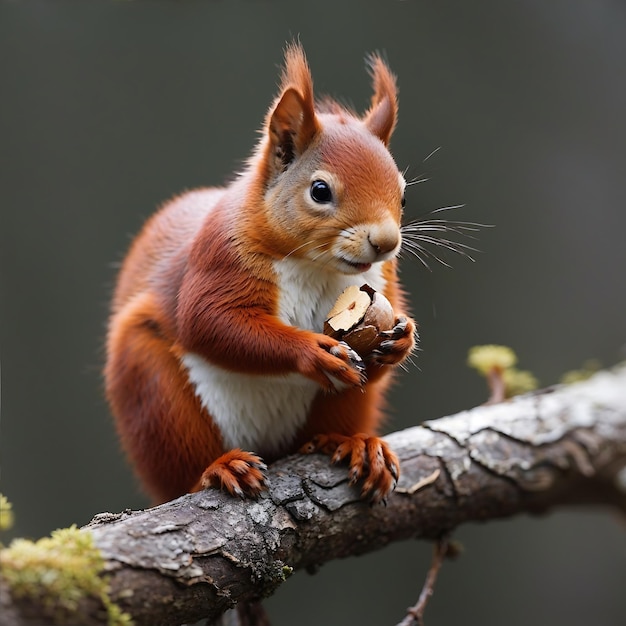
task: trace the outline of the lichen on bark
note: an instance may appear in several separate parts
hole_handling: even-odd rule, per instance
[[[133,622],[130,616],[122,611],[110,598],[108,584],[104,576],[105,560],[100,551],[94,544],[91,532],[72,527],[54,531],[51,535],[35,542],[25,539],[16,539],[6,548],[0,551],[0,573],[7,583],[12,595],[18,603],[35,602],[54,624],[89,624],[95,618],[111,626],[131,626]]]

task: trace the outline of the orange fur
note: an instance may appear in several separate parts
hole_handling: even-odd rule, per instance
[[[170,201],[148,221],[133,244],[121,270],[113,300],[107,341],[106,390],[121,442],[146,490],[159,502],[212,484],[238,495],[255,496],[264,486],[264,468],[259,452],[267,462],[300,449],[330,453],[334,462],[348,460],[353,480],[362,480],[364,496],[381,501],[393,487],[397,474],[397,458],[376,435],[382,420],[382,406],[393,366],[408,356],[413,348],[414,324],[409,318],[390,333],[385,353],[363,355],[367,382],[346,348],[317,329],[289,324],[284,316],[307,313],[293,292],[286,294],[281,272],[312,272],[322,290],[381,265],[384,290],[401,321],[405,304],[395,271],[403,186],[387,147],[397,119],[396,79],[379,57],[369,59],[375,89],[370,108],[362,118],[331,101],[315,106],[310,70],[300,45],[287,47],[280,91],[267,115],[263,135],[244,172],[226,188],[194,190]],[[296,374],[319,385],[303,422],[281,444],[247,452],[225,443],[238,429],[228,421],[226,434],[212,410],[210,414],[197,384],[191,382],[186,359],[190,354],[223,376],[249,375],[271,381]],[[317,201],[312,194],[313,183],[320,180],[331,189],[332,201]]]

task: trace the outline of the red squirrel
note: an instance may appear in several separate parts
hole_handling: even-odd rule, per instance
[[[378,55],[368,58],[374,91],[369,109],[361,117],[331,99],[315,101],[310,70],[300,44],[286,47],[280,90],[267,115],[258,144],[242,172],[227,187],[195,189],[172,199],[149,219],[134,242],[120,270],[108,329],[105,386],[121,443],[145,489],[157,503],[213,485],[236,495],[254,497],[266,488],[265,463],[297,451],[329,453],[333,462],[348,461],[352,483],[360,482],[363,499],[383,501],[394,488],[400,468],[396,455],[377,434],[383,418],[382,406],[394,367],[406,359],[414,348],[415,323],[405,314],[405,303],[395,267],[402,240],[400,226],[406,183],[387,148],[398,117],[396,78]],[[395,326],[373,353],[357,355],[345,344],[322,333],[324,318],[344,288],[367,283],[390,299],[396,315]]]

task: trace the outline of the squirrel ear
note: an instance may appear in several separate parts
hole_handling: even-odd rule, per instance
[[[293,160],[307,148],[317,129],[317,121],[308,109],[299,92],[292,88],[288,88],[281,96],[279,101],[271,113],[268,128],[270,144],[270,159],[275,160],[275,165],[279,171],[286,169]]]
[[[370,131],[381,139],[385,145],[388,145],[397,121],[398,108],[396,78],[389,68],[379,55],[373,53],[367,60],[369,72],[372,77],[374,92],[369,110],[365,114],[363,120]]]
[[[276,174],[285,170],[296,157],[304,152],[319,129],[319,123],[315,115],[312,80],[310,72],[303,50],[299,44],[292,44],[285,50],[285,64],[282,76],[281,93],[268,116],[267,129],[269,137],[269,147],[268,160],[271,173]]]

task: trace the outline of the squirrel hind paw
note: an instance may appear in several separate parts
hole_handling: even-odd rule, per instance
[[[336,434],[318,435],[300,449],[301,453],[321,452],[330,456],[333,464],[347,461],[349,466],[350,485],[362,481],[361,494],[363,499],[369,500],[371,504],[384,503],[389,495],[395,488],[399,475],[399,460],[388,444],[378,437],[358,433],[352,436],[347,436]]]
[[[370,437],[366,442],[366,448],[364,456],[368,467],[367,473],[364,479],[362,490],[363,497],[368,497],[373,504],[380,502],[384,502],[389,494],[395,489],[399,475],[399,461],[396,455],[385,442],[376,437]]]
[[[255,454],[237,449],[225,453],[208,466],[202,475],[194,491],[211,487],[216,487],[242,499],[247,497],[256,498],[263,490],[267,489],[267,480],[265,474],[267,467],[260,457]]]

